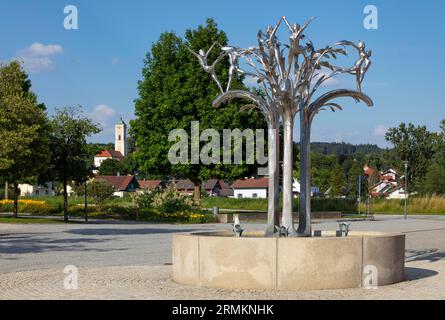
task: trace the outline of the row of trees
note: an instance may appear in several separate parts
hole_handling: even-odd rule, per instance
[[[421,194],[434,194],[445,195],[445,119],[440,124],[441,132],[430,132],[425,126],[416,126],[412,124],[401,123],[398,127],[390,128],[386,135],[386,140],[392,144],[394,148],[382,149],[372,145],[354,146],[344,143],[338,144],[332,143],[315,143],[315,150],[312,154],[312,168],[313,184],[319,187],[323,193],[330,189],[330,196],[341,196],[345,195],[352,198],[356,198],[358,194],[359,176],[362,176],[361,182],[362,196],[365,197],[369,189],[368,183],[373,184],[378,181],[370,181],[363,177],[363,168],[365,164],[380,171],[392,168],[396,170],[399,174],[404,175],[404,162],[408,161],[408,175],[409,191]],[[298,170],[295,174],[298,178]]]
[[[19,62],[13,61],[9,63],[0,65],[0,181],[7,182],[13,186],[14,216],[17,216],[18,209],[19,183],[41,183],[49,181],[58,181],[63,185],[64,207],[64,219],[68,220],[68,199],[67,187],[69,182],[82,183],[90,176],[92,170],[90,152],[86,138],[101,131],[99,125],[83,115],[80,107],[69,107],[58,109],[52,117],[48,118],[44,104],[39,104],[36,96],[31,90],[31,82]]]

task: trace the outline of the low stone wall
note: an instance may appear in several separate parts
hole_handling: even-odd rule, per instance
[[[241,222],[263,222],[267,221],[267,213],[263,212],[257,213],[244,213],[240,212],[238,214]],[[311,219],[340,219],[342,214],[341,212],[311,212]],[[216,217],[217,222],[222,223],[233,223],[233,213],[219,213]],[[298,223],[299,219],[298,218],[298,212],[293,214],[294,219],[294,223]]]
[[[196,286],[244,289],[312,290],[325,289],[359,288],[373,279],[372,284],[382,286],[404,281],[405,247],[405,235],[368,232],[350,232],[349,237],[332,237],[336,232],[323,232],[322,237],[302,238],[265,238],[259,233],[247,233],[246,237],[236,238],[229,233],[215,233],[177,234],[173,235],[173,280],[179,283]]]

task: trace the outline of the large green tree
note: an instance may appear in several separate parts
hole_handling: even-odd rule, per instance
[[[438,135],[427,130],[426,126],[416,126],[410,122],[407,126],[405,123],[401,123],[398,128],[390,128],[386,135],[386,140],[390,142],[394,145],[394,148],[401,161],[408,161],[408,179],[413,185],[414,189],[419,188],[434,155],[437,149],[438,141]],[[398,170],[402,169],[401,162]]]
[[[49,156],[49,146],[48,139],[49,127],[43,104],[38,104],[36,95],[30,91],[31,83],[27,75],[23,70],[19,62],[14,61],[0,66],[0,175],[3,181],[7,181],[13,185],[14,203],[14,216],[17,216],[18,209],[19,183],[37,181],[40,172],[44,171],[48,164]]]
[[[168,32],[161,35],[158,41],[152,47],[145,60],[145,65],[142,72],[143,78],[139,83],[139,97],[135,102],[135,109],[136,119],[131,122],[131,133],[136,142],[136,151],[135,156],[139,163],[141,171],[146,174],[153,173],[190,179],[195,184],[195,199],[199,199],[202,181],[211,178],[223,178],[231,180],[243,176],[254,173],[256,165],[195,164],[171,164],[167,157],[170,148],[174,142],[169,142],[168,137],[170,132],[175,129],[183,129],[191,136],[191,121],[199,121],[200,131],[211,128],[215,129],[222,134],[223,129],[239,128],[240,130],[262,128],[266,128],[265,122],[261,114],[255,111],[251,113],[240,113],[240,103],[230,103],[219,110],[212,107],[212,101],[221,93],[208,73],[204,72],[195,56],[188,51],[186,46],[196,52],[200,49],[208,50],[216,40],[222,45],[227,45],[227,37],[225,33],[217,28],[216,23],[211,19],[207,19],[206,24],[194,30],[186,30],[185,40],[172,33]],[[216,66],[216,72],[220,80],[225,83],[228,76],[227,72],[229,65],[227,59]],[[213,62],[218,56],[218,45],[208,56],[209,63]],[[244,88],[241,77],[237,77],[234,82],[232,88]],[[189,153],[191,151],[189,138]]]
[[[91,174],[93,169],[90,163],[91,153],[91,148],[89,148],[85,138],[100,132],[99,125],[83,115],[81,107],[67,107],[62,109],[57,109],[55,114],[50,122],[52,131],[50,138],[51,164],[49,168],[48,177],[60,182],[63,187],[63,193],[64,203],[63,208],[64,216],[64,220],[68,222],[68,196],[67,187],[69,182],[73,182],[78,184],[84,182]]]
[[[122,166],[120,161],[115,159],[109,158],[111,159],[105,159],[101,164],[99,168],[99,175],[110,176],[115,176],[118,174],[125,174],[122,170]]]

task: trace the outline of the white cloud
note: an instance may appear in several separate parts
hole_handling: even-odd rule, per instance
[[[93,110],[92,115],[94,117],[97,119],[104,118],[110,118],[115,117],[117,113],[116,112],[113,108],[107,105],[103,104],[98,104],[100,105],[96,105]]]
[[[374,130],[374,136],[384,136],[386,133],[388,129],[385,125],[377,125]]]
[[[62,46],[58,45],[46,45],[39,43],[33,43],[32,45],[26,48],[19,51],[19,54],[29,56],[50,56],[64,52]]]
[[[24,66],[29,72],[33,72],[35,73],[43,71],[52,69],[54,66],[53,62],[51,58],[53,56],[59,54],[63,52],[62,46],[58,45],[46,45],[39,43],[33,43],[33,44],[25,48],[18,51],[18,55],[15,59],[19,60],[23,62]]]
[[[331,71],[326,69],[322,69],[315,74],[312,83],[314,86],[320,77],[324,76],[328,77],[331,73]],[[338,79],[334,77],[328,78],[330,79],[325,80],[321,86],[322,87],[326,86],[330,86],[335,85],[339,83]]]

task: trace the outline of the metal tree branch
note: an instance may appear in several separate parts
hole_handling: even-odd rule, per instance
[[[233,98],[249,99],[263,113],[268,123],[268,127],[277,129],[275,134],[269,137],[269,182],[274,181],[269,188],[269,217],[277,209],[276,194],[278,187],[275,178],[278,171],[278,153],[279,137],[278,132],[280,116],[284,127],[283,176],[283,207],[281,227],[276,230],[286,230],[280,234],[292,236],[310,236],[310,212],[311,186],[310,163],[310,137],[312,120],[317,113],[327,108],[341,110],[341,106],[331,100],[342,97],[351,97],[372,107],[372,100],[361,92],[361,84],[371,64],[370,57],[372,52],[367,50],[364,42],[355,43],[346,40],[340,41],[329,46],[316,50],[313,43],[305,37],[303,33],[314,18],[309,19],[302,27],[295,22],[292,26],[283,15],[274,27],[268,26],[265,33],[260,30],[257,35],[258,46],[246,49],[220,46],[222,53],[210,66],[206,59],[215,44],[207,51],[201,50],[195,54],[204,70],[210,74],[222,93],[212,104],[216,107]],[[293,182],[292,172],[293,158],[293,134],[294,120],[296,113],[300,113],[300,148],[302,159],[300,164],[301,184],[300,219],[298,233],[294,229],[292,216]],[[326,81],[342,74],[355,75],[358,91],[343,89],[330,91],[311,102],[317,91]],[[255,78],[264,90],[266,99],[247,91],[230,89],[233,79],[238,75],[245,75]],[[347,55],[346,47],[351,47],[358,52],[358,61],[351,67],[342,67],[331,64],[331,59],[336,59],[337,55]],[[225,58],[229,57],[228,81],[225,92],[215,73],[215,65]],[[289,30],[289,45],[280,43],[276,34],[283,21]],[[247,67],[251,67],[251,71],[240,68],[239,62],[243,58]],[[326,74],[321,73],[323,69],[331,71]],[[266,230],[270,230],[271,219]],[[275,201],[270,201],[272,193]],[[242,109],[250,109],[250,105]]]

